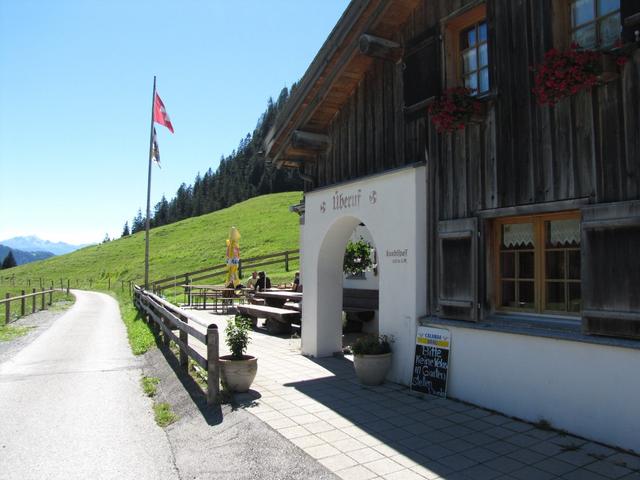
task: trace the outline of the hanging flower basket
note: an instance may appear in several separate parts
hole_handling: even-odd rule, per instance
[[[618,69],[626,63],[628,57],[605,52],[582,49],[575,42],[568,50],[562,51],[552,49],[545,53],[543,62],[531,68],[534,73],[534,85],[533,91],[539,105],[554,105],[562,99],[588,89],[600,83],[611,81],[619,76]]]
[[[446,133],[464,129],[467,124],[477,122],[482,119],[482,103],[472,95],[472,90],[462,87],[448,88],[446,91],[429,106],[429,113],[432,121],[439,133]]]

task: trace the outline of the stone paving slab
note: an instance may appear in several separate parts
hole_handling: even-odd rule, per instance
[[[306,358],[299,353],[299,340],[269,335],[259,329],[253,332],[248,353],[259,358],[258,374],[250,392],[236,397],[243,407],[269,425],[340,477],[346,479],[431,479],[488,479],[609,479],[640,480],[640,457],[554,430],[540,429],[529,423],[520,421],[465,403],[415,393],[400,385],[389,383],[375,387],[361,386],[355,376],[352,363],[348,358]],[[222,334],[227,318],[196,310],[196,316],[206,321],[216,320]],[[221,355],[227,352],[221,337]]]

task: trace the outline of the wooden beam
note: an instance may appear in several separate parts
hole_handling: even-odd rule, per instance
[[[327,135],[302,131],[300,130],[295,130],[292,135],[291,144],[294,149],[304,150],[323,151],[329,148],[330,142],[329,138]]]
[[[395,42],[369,34],[364,34],[360,36],[359,43],[359,52],[365,55],[375,57],[394,62],[400,61],[403,55],[403,49],[401,45]]]

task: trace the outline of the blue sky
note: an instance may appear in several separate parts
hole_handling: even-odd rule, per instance
[[[157,126],[162,168],[153,168],[152,205],[164,195],[171,198],[182,181],[190,185],[197,172],[217,167],[221,155],[228,155],[245,135],[252,131],[270,96],[276,99],[281,89],[300,78],[348,4],[348,0],[215,0],[155,1],[139,0],[0,0],[0,240],[30,233],[49,240],[81,243],[101,241],[106,233],[118,237],[125,222],[146,206],[146,180],[153,75],[158,77],[158,91],[174,124],[175,135],[163,127]]]

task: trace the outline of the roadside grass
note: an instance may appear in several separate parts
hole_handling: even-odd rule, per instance
[[[141,384],[144,392],[146,396],[150,397],[154,397],[157,392],[157,387],[160,381],[160,379],[156,377],[145,377],[147,376],[141,378]]]
[[[173,423],[178,419],[177,415],[173,411],[171,405],[165,402],[161,402],[154,405],[153,409],[154,409],[155,420],[157,424],[161,427],[165,427]]]
[[[34,327],[27,327],[7,325],[0,325],[0,342],[8,341],[27,334],[29,330]]]
[[[150,327],[133,304],[132,299],[128,294],[114,294],[119,303],[121,316],[126,328],[129,342],[132,351],[134,355],[140,355],[145,353],[156,344],[156,339]]]

